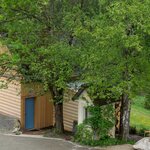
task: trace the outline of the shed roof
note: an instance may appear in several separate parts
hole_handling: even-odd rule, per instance
[[[69,83],[68,85],[70,89],[76,91],[75,95],[72,97],[73,102],[74,101],[79,99],[79,98],[82,94],[89,86],[88,84],[81,82],[71,82],[73,83]],[[119,99],[120,100],[116,99],[112,98],[113,99],[109,98],[111,99],[95,99],[94,102],[95,105],[99,105],[100,106],[112,104],[118,102],[122,101]]]

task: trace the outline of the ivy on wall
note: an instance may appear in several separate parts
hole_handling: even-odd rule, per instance
[[[86,144],[90,143],[94,141],[98,141],[100,140],[108,137],[112,135],[109,135],[109,131],[114,127],[115,123],[115,111],[113,105],[107,105],[105,106],[100,107],[98,106],[88,106],[87,108],[88,114],[89,112],[88,118],[86,118],[84,122],[82,124],[78,125],[76,134],[75,135],[75,141],[78,142],[85,144]]]

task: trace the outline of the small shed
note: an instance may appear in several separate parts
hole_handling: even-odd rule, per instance
[[[52,126],[55,124],[54,111],[53,100],[52,102],[51,92],[46,93],[42,93],[42,86],[39,84],[33,83],[25,85],[21,84],[20,83],[20,82],[16,80],[8,84],[6,88],[0,89],[0,114],[3,114],[14,117],[19,120],[20,120],[22,129],[28,130],[39,129]],[[65,130],[70,131],[74,130],[73,129],[73,124],[75,121],[80,123],[83,119],[82,117],[81,107],[83,102],[76,100],[78,101],[73,101],[72,98],[76,93],[79,90],[75,88],[68,88],[65,93],[64,96],[65,101],[64,102],[63,106],[64,126]],[[5,82],[5,78],[1,78],[1,80]]]
[[[87,91],[88,86],[87,85],[82,83],[78,84],[79,83],[74,83],[75,85],[72,84],[71,86],[72,88],[70,89],[74,90],[72,89],[77,89],[76,92],[72,98],[73,101],[78,101],[78,124],[83,123],[83,121],[87,118],[88,114],[86,107],[90,105],[94,105],[99,106],[105,108],[103,109],[104,111],[107,106],[110,106],[114,108],[114,111],[112,111],[113,114],[111,115],[114,115],[115,123],[114,121],[114,126],[109,132],[109,134],[113,137],[115,137],[115,132],[119,130],[120,120],[120,114],[121,104],[121,100],[111,99],[104,100],[102,99],[98,99],[93,101],[89,95]]]
[[[0,113],[10,116],[14,117],[19,120],[20,120],[22,128],[28,130],[34,129],[38,129],[48,127],[53,125],[53,104],[51,100],[50,102],[51,97],[49,93],[45,94],[41,96],[37,91],[39,91],[41,87],[40,86],[36,84],[22,85],[18,82],[20,81],[14,81],[10,83],[9,83],[7,88],[3,89],[0,89]]]
[[[31,84],[27,85],[21,85],[21,120],[22,128],[27,129],[39,129],[51,126],[53,125],[53,104],[50,92],[45,94],[40,93],[41,89],[42,89],[41,85],[37,84]]]

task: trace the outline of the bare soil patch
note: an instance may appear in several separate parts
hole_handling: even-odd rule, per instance
[[[132,145],[126,144],[124,145],[119,145],[107,147],[106,149],[103,150],[134,150]]]

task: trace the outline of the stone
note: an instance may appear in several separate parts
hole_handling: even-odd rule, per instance
[[[108,136],[112,138],[115,138],[115,126],[108,132]]]
[[[146,137],[142,139],[135,143],[135,145],[133,145],[133,148],[136,150],[150,150],[150,137]]]
[[[12,132],[12,133],[16,133],[14,134],[19,135],[23,133],[20,131],[21,127],[21,123],[19,119],[16,119],[15,121],[14,128]]]
[[[16,118],[9,116],[1,114],[0,115],[0,132],[5,133],[12,133],[10,132],[14,129],[15,121],[16,123]]]

